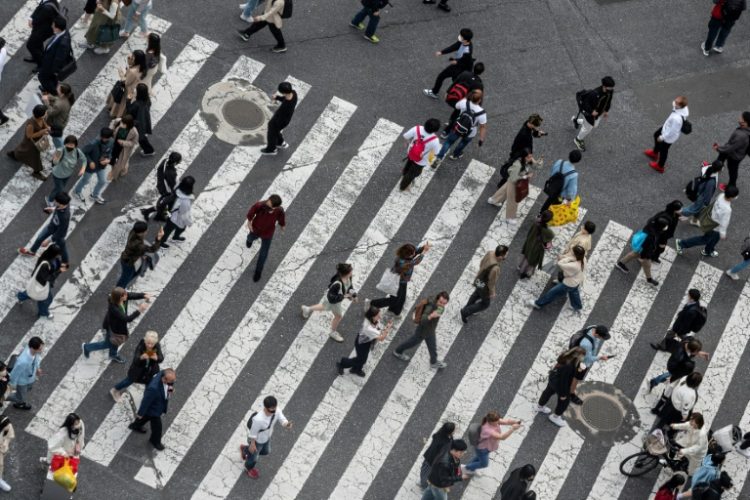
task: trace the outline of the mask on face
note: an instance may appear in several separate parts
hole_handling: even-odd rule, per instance
[[[75,147],[69,147],[67,145],[65,149],[69,152],[71,152],[75,150]]]
[[[76,435],[80,434],[80,428],[74,428],[70,431],[72,435]]]
[[[461,35],[458,36],[458,41],[462,43],[464,41]]]

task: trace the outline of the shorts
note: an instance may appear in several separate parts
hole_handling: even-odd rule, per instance
[[[341,302],[333,304],[329,302],[326,295],[321,302],[325,310],[331,312],[337,316],[343,316],[344,314],[343,299]]]

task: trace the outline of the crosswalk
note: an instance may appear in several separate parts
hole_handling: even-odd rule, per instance
[[[660,287],[648,285],[642,271],[625,278],[615,271],[615,263],[628,248],[633,230],[615,221],[601,221],[580,293],[584,307],[579,314],[564,305],[544,331],[528,331],[536,313],[527,303],[545,290],[551,277],[542,269],[529,279],[515,281],[515,259],[543,195],[535,186],[519,207],[519,224],[507,223],[504,207],[496,213],[484,202],[496,168],[475,160],[426,170],[407,192],[395,185],[404,147],[400,136],[406,126],[360,110],[358,106],[292,76],[275,75],[293,83],[299,98],[298,113],[312,118],[283,166],[267,168],[257,146],[232,146],[225,156],[203,160],[215,137],[193,95],[190,117],[166,150],[182,153],[179,175],[200,168],[208,180],[196,194],[186,240],[161,251],[159,264],[133,287],[159,296],[179,296],[173,322],[160,334],[165,366],[190,375],[195,383],[176,387],[188,396],[171,405],[165,420],[164,451],[153,453],[129,478],[156,497],[177,482],[189,484],[193,500],[256,497],[268,500],[310,498],[306,490],[329,458],[340,458],[335,477],[315,485],[322,498],[342,499],[379,498],[416,499],[422,494],[416,482],[429,435],[445,421],[455,421],[460,435],[486,411],[501,383],[511,402],[499,412],[525,422],[490,458],[490,465],[457,492],[467,500],[498,498],[502,480],[518,463],[520,452],[538,444],[534,405],[546,382],[547,373],[572,332],[597,319],[596,308],[614,292],[623,296],[610,323],[612,336],[605,349],[618,355],[595,366],[587,381],[615,385],[631,362],[651,317],[663,314],[654,304],[680,310],[661,293],[681,280],[676,270],[687,265],[669,248],[652,272]],[[328,340],[330,316],[318,314],[298,323],[291,338],[281,339],[276,325],[299,313],[299,291],[330,272],[337,262],[351,262],[360,298],[376,296],[375,284],[397,248],[406,241],[433,245],[409,284],[404,314],[395,320],[392,334],[371,353],[364,377],[338,376],[322,362],[349,354],[354,332],[344,331],[343,347]],[[142,207],[156,200],[155,168],[159,161],[148,160],[146,175],[100,234],[83,235],[93,203],[74,200],[69,234],[87,242],[68,276],[61,276],[51,307],[53,320],[38,319],[24,332],[6,332],[16,345],[3,355],[19,352],[33,335],[45,339],[45,366],[66,345],[101,339],[101,332],[80,329],[84,305],[105,295],[114,283],[123,244]],[[131,437],[127,426],[143,394],[142,386],[132,385],[122,402],[92,397],[114,373],[123,374],[98,352],[85,359],[81,354],[41,382],[50,387],[45,399],[37,402],[24,433],[46,440],[59,428],[61,416],[73,410],[84,416],[88,433],[83,458],[94,469],[113,469]],[[263,470],[264,480],[248,486],[236,447],[245,440],[247,417],[272,393],[285,408],[305,396],[303,387],[313,379],[326,385],[304,419],[288,414],[297,424],[293,435],[279,438],[278,468]],[[731,317],[713,319],[712,331],[723,331],[706,369],[698,407],[709,425],[742,376],[740,362],[750,335],[750,284],[737,293]],[[272,248],[282,248],[278,264],[268,262],[260,288],[237,286],[252,268],[259,245],[246,249],[244,215],[232,200],[250,204],[242,189],[257,182],[263,198],[278,193],[299,231],[292,238],[277,229]],[[654,417],[648,412],[654,398],[643,391],[648,379],[663,369],[667,357],[657,352],[637,378],[643,382],[634,399],[641,425],[631,440],[613,445],[586,485],[581,498],[628,498],[630,481],[618,472],[621,459],[637,450]],[[185,102],[188,86],[205,71],[220,49],[217,42],[189,33],[164,74],[158,75],[153,90],[153,126],[169,118],[177,103]],[[448,289],[452,298],[437,329],[438,351],[448,359],[448,370],[431,371],[426,353],[417,350],[408,364],[392,359],[393,344],[412,332],[411,310],[417,299]],[[143,37],[132,37],[113,52],[77,97],[66,132],[91,137],[107,120],[101,116],[107,96],[128,53],[145,45]],[[588,438],[568,427],[559,429],[544,450],[533,485],[539,498],[565,500],[563,493],[581,463]],[[514,285],[482,315],[488,321],[463,324],[458,312],[470,294],[480,258],[500,243],[512,248],[500,278]],[[0,187],[0,235],[24,216],[47,187],[20,169]],[[201,367],[185,364],[225,307],[239,296],[248,304],[239,321],[228,327],[225,344]],[[18,256],[0,274],[0,331],[20,312],[14,294],[24,287],[35,261]],[[252,368],[264,346],[278,342],[284,349],[257,389],[245,392],[242,412],[227,398]],[[32,77],[5,110],[11,120],[0,132],[0,147],[6,147],[26,119],[26,106],[39,83]],[[691,268],[688,288],[699,288],[707,305],[726,282],[721,270],[703,261]],[[0,31],[15,59],[25,39],[26,20],[36,2],[28,1]],[[271,69],[248,57],[238,55],[227,72],[213,79],[254,81]],[[513,379],[498,381],[527,335],[534,335],[542,346]],[[209,242],[214,251],[204,256],[207,271],[193,271],[190,264],[217,224],[233,219],[239,227],[230,237]],[[554,247],[545,258],[553,260],[585,219],[597,220],[595,212],[582,208],[577,222],[556,228]],[[740,499],[750,462],[733,453],[725,465],[738,486],[726,496]],[[325,179],[331,186],[312,207],[306,196],[315,179]],[[451,397],[427,419],[423,407],[439,391]],[[77,59],[85,56],[77,47],[86,30],[81,19],[70,29]],[[176,277],[193,272],[200,283],[194,290],[180,290]],[[361,305],[345,303],[346,324],[358,325]],[[148,311],[130,325],[135,337],[155,319]],[[151,28],[169,37],[172,23],[152,15]],[[462,350],[461,339],[468,334],[480,339],[475,350]],[[372,405],[368,422],[353,421],[358,407]],[[406,467],[396,473],[388,465],[396,449]],[[438,204],[429,199],[448,178],[453,178]],[[394,380],[375,397],[380,375],[387,372]],[[105,417],[92,422],[85,418],[94,403]],[[482,237],[474,240],[465,236],[466,227],[481,228]],[[219,434],[210,423],[218,418],[231,421]],[[356,244],[346,248],[336,244],[343,233]],[[738,424],[750,429],[750,405]],[[217,444],[207,453],[198,444],[205,438]],[[339,453],[337,442],[353,439],[347,451]],[[405,435],[419,421],[419,439]],[[659,485],[664,473],[641,479]],[[45,225],[24,233],[31,242]],[[387,189],[372,189],[383,178],[389,178]],[[462,356],[461,368],[451,372],[456,357]],[[371,212],[365,224],[353,216]],[[330,166],[344,157],[341,170]],[[377,489],[387,481],[387,496]],[[351,132],[355,123],[367,133]],[[307,304],[320,296],[304,297]]]

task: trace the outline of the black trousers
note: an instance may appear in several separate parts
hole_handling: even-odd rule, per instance
[[[412,161],[407,159],[406,163],[402,171],[402,176],[399,188],[402,191],[408,188],[414,180],[422,173],[423,167],[420,165]]]
[[[663,141],[659,142],[657,139],[661,134],[662,130],[661,126],[654,134],[654,151],[658,156],[658,164],[663,168],[665,165],[667,160],[669,148],[672,145]]]
[[[161,440],[163,429],[161,418],[160,416],[154,417],[147,416],[145,417],[139,417],[134,421],[132,425],[133,427],[142,428],[147,424],[145,423],[150,423],[151,431],[151,435],[149,441],[153,444],[161,444]]]
[[[549,209],[550,206],[555,205],[561,204],[562,202],[559,197],[555,196],[556,197],[548,197],[541,207],[540,212],[541,213],[548,209]]]
[[[538,402],[539,405],[541,406],[545,405],[552,396],[556,393],[556,389],[552,381],[549,381],[547,386],[544,390]],[[569,404],[570,400],[568,395],[565,396],[565,399],[562,399],[558,393],[556,406],[554,411],[555,415],[561,416],[567,408]]]
[[[262,29],[267,26],[276,40],[278,47],[285,47],[285,41],[282,33],[280,29],[276,27],[273,23],[269,23],[265,21],[261,21],[259,22],[253,22],[244,32],[247,36],[251,36]]]
[[[149,154],[154,153],[154,148],[150,142],[148,136],[145,134],[139,134],[139,145],[141,149],[144,154]]]
[[[461,72],[457,65],[450,65],[440,72],[437,77],[434,85],[431,91],[435,94],[439,93],[443,83],[445,79],[449,78],[453,79]]]
[[[27,39],[26,47],[29,52],[31,57],[38,66],[41,65],[44,51],[44,42],[52,36],[51,25],[49,29],[42,29],[32,30],[28,40]]]
[[[388,296],[384,298],[376,299],[371,301],[371,306],[378,308],[388,307],[388,310],[395,315],[400,315],[404,306],[406,298],[407,284],[406,282],[401,282],[399,286],[398,291],[396,296]]]
[[[38,75],[38,78],[43,91],[55,96],[57,95],[58,78],[53,74],[44,73],[40,72]]]
[[[175,224],[170,219],[166,223],[164,229],[164,233],[162,239],[165,243],[174,231],[174,238],[179,238],[185,230],[185,228],[181,228]]]
[[[475,288],[466,305],[461,311],[463,316],[467,317],[480,312],[488,308],[491,302],[489,295],[486,294],[480,290]]]
[[[340,365],[344,368],[349,368],[355,371],[361,371],[367,360],[371,349],[371,344],[375,340],[362,343],[359,342],[359,337],[358,333],[355,337],[355,350],[356,356],[353,358],[341,358]]]
[[[726,164],[729,176],[729,182],[726,184],[729,186],[736,186],[736,182],[738,177],[739,166],[742,160],[735,160],[730,158],[725,154],[719,154],[717,160],[722,162],[726,161]]]
[[[274,150],[285,142],[282,134],[283,127],[276,124],[271,121],[268,125],[267,132],[267,147],[270,151]]]

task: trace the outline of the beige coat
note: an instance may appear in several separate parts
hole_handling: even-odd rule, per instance
[[[284,8],[284,0],[266,0],[263,13],[261,16],[257,16],[259,20],[274,24],[277,28],[282,29],[282,21],[281,14]]]
[[[124,176],[128,173],[129,165],[129,160],[135,147],[138,143],[139,139],[139,134],[135,126],[128,133],[125,139],[123,140],[122,149],[114,165],[109,173],[108,178],[111,182],[119,178]],[[121,124],[117,126],[114,132],[115,141],[116,140],[118,133],[126,128]]]
[[[563,284],[570,287],[578,287],[583,283],[585,274],[584,271],[586,263],[585,257],[583,263],[584,264],[582,269],[581,263],[576,260],[575,257],[570,257],[566,256],[558,261],[558,266],[564,275]]]
[[[592,246],[592,239],[590,234],[585,233],[581,230],[573,236],[566,246],[563,252],[563,256],[573,256],[573,249],[576,245],[583,247],[586,252],[586,256],[590,253]]]
[[[129,100],[135,96],[136,87],[141,81],[141,75],[139,67],[135,66],[127,69],[124,76],[121,80],[124,81],[126,90],[123,99],[118,103],[114,102],[110,93],[107,99],[107,105],[109,109],[111,118],[122,118]]]

